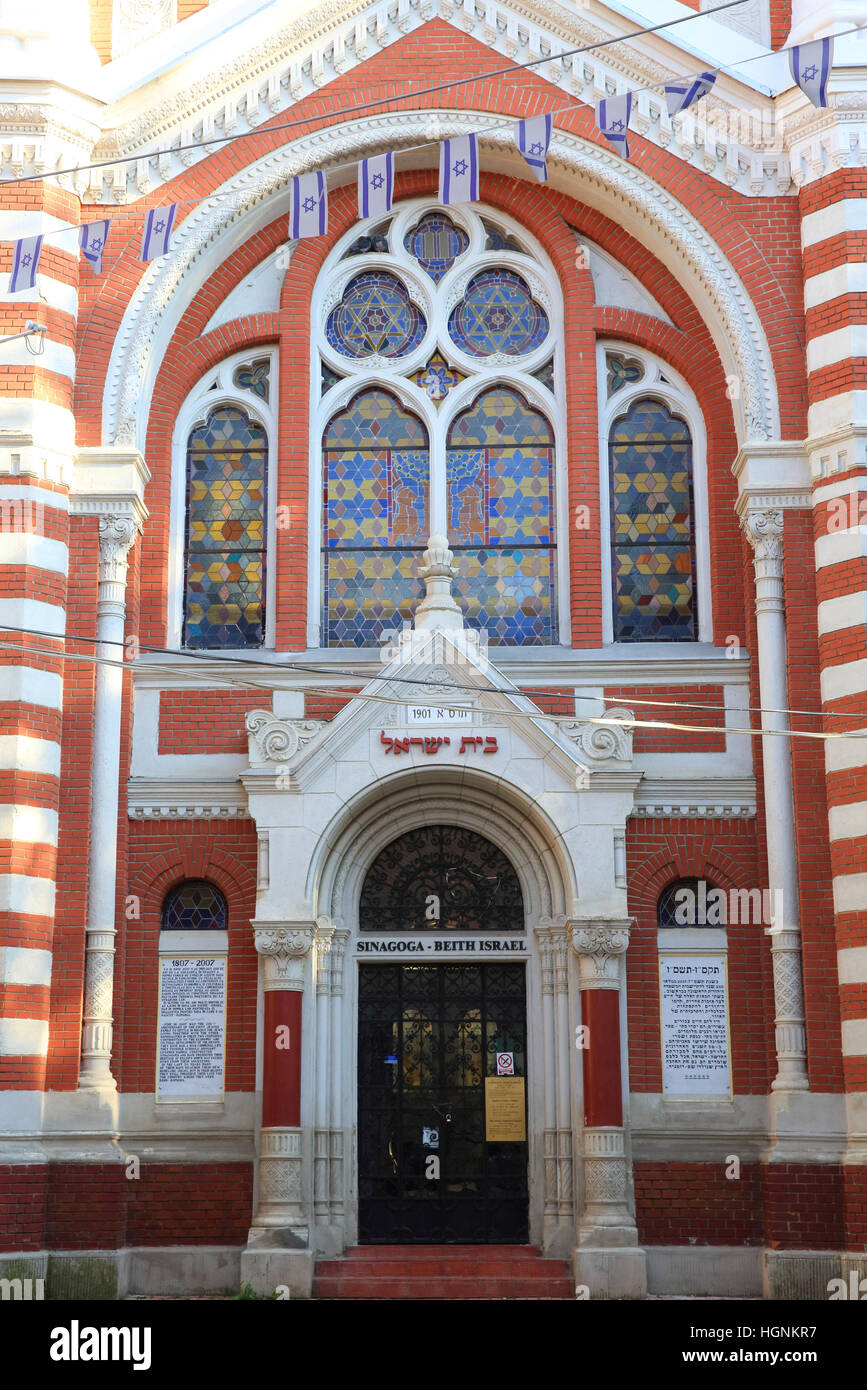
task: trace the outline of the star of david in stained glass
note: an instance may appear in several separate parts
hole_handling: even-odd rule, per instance
[[[192,431],[188,442],[187,469],[187,524],[184,604],[184,644],[191,648],[252,647],[261,645],[264,635],[264,577],[267,445],[265,431],[237,407],[222,407],[212,412],[204,425]]]
[[[499,353],[515,356],[531,351],[545,340],[549,330],[549,322],[544,309],[533,300],[528,287],[521,277],[510,271],[497,269],[483,272],[470,281],[465,297],[450,315],[449,331],[455,342],[467,353],[479,357]]]
[[[434,281],[438,283],[468,246],[468,238],[462,229],[458,228],[445,214],[434,213],[425,215],[404,240],[404,246]]]
[[[673,416],[662,402],[645,397],[632,404],[627,414],[612,426],[609,442],[615,641],[663,641],[695,639],[696,631],[691,437],[686,423]]]
[[[326,336],[330,345],[345,356],[359,358],[375,354],[387,357],[399,357],[414,349],[422,340],[427,329],[426,321],[418,309],[410,300],[404,287],[396,277],[386,272],[370,271],[355,277],[346,288],[342,301],[329,315],[326,327]]]
[[[365,390],[330,421],[323,438],[323,513],[322,568],[324,603],[322,618],[323,645],[333,647],[364,647],[379,644],[388,628],[400,628],[405,617],[409,619],[422,590],[416,567],[429,535],[429,460],[427,435],[422,423],[391,394],[380,389]]]
[[[445,399],[451,389],[465,379],[465,375],[449,365],[438,351],[429,360],[425,367],[411,375],[410,379],[427,392],[431,400],[438,404]]]
[[[556,558],[554,523],[554,440],[550,423],[511,388],[497,387],[482,394],[471,407],[457,418],[449,431],[447,458],[447,510],[449,542],[455,554],[459,574],[454,590],[470,626],[486,629],[490,644],[543,645],[557,643],[555,596]]]

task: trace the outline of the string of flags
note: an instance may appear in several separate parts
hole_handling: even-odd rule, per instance
[[[439,174],[439,200],[444,206],[479,201],[479,162],[478,136],[470,134],[445,139],[440,145]],[[324,171],[311,171],[293,177],[290,188],[289,234],[293,240],[328,234],[327,186]],[[789,49],[790,67],[793,79],[815,107],[828,106],[828,83],[833,64],[833,37],[825,37]],[[394,152],[388,152],[359,161],[357,188],[359,218],[377,217],[391,211],[394,188]],[[548,178],[547,157],[552,137],[555,112],[516,121],[513,130],[514,143],[534,177],[543,184]],[[595,110],[596,126],[620,156],[630,158],[628,131],[634,91],[600,99]],[[144,216],[140,260],[146,262],[168,253],[179,203],[150,210]],[[8,293],[34,288],[44,238],[40,235],[16,240]],[[665,102],[671,119],[709,93],[717,78],[714,70],[664,85]],[[102,219],[79,227],[79,250],[93,273],[100,276],[112,219]]]

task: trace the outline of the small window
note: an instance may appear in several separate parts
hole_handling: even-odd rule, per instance
[[[187,880],[171,890],[164,901],[162,913],[162,931],[222,930],[228,927],[227,905],[224,895],[217,888],[208,882],[199,880]]]
[[[725,912],[720,911],[719,903],[720,893],[708,881],[695,878],[683,878],[670,883],[659,897],[657,909],[657,928],[726,927]]]

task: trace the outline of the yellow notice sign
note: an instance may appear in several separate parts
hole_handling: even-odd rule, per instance
[[[525,1077],[498,1076],[485,1078],[486,1142],[526,1142],[525,1102]]]

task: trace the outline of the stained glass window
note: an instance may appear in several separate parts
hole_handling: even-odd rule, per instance
[[[264,641],[264,584],[267,442],[265,431],[238,407],[222,406],[209,415],[206,424],[190,432],[187,455],[187,513],[183,643],[190,648],[257,647]]]
[[[270,378],[270,359],[266,358],[238,366],[233,375],[233,382],[239,387],[247,390],[266,402],[269,398]]]
[[[326,337],[331,346],[346,357],[359,358],[375,354],[386,357],[400,357],[413,349],[423,340],[427,327],[424,317],[409,298],[405,288],[396,276],[380,271],[370,271],[355,277],[347,286],[341,301],[330,313],[326,327]]]
[[[224,895],[212,884],[203,880],[187,880],[170,891],[163,902],[161,927],[163,931],[178,930],[222,930],[228,927],[227,905]]]
[[[424,216],[417,225],[405,238],[404,246],[434,281],[438,283],[468,246],[469,242],[466,233],[454,224],[448,216],[442,213],[431,213]]]
[[[362,931],[392,932],[446,929],[465,931],[494,930],[505,933],[525,931],[522,890],[516,872],[507,857],[490,841],[470,830],[449,825],[429,825],[405,833],[382,850],[366,874],[359,904],[359,924]],[[434,899],[439,914],[431,917]]]
[[[470,408],[456,418],[448,434],[447,497],[448,536],[460,574],[454,589],[470,627],[486,630],[490,644],[544,645],[556,643],[555,577],[554,438],[550,422],[513,388],[498,386],[481,394]]]
[[[634,401],[625,416],[614,422],[609,435],[614,633],[615,641],[667,641],[696,639],[695,588],[695,560],[692,481],[692,442],[687,423],[671,414],[665,404],[650,397]]]
[[[449,333],[458,346],[471,355],[481,357],[499,353],[515,356],[530,352],[544,341],[549,331],[549,322],[544,309],[534,301],[524,280],[512,271],[497,268],[485,271],[473,278],[463,299],[452,312],[449,321]]]
[[[431,399],[438,404],[445,398],[453,387],[466,379],[464,374],[449,365],[439,352],[436,352],[422,369],[412,374],[411,379],[426,392]]]
[[[707,903],[707,895],[715,891],[712,884],[705,882],[703,896],[697,877],[676,880],[667,886],[660,895],[657,907],[657,924],[659,928],[716,925],[701,920],[702,912],[702,902]],[[714,905],[710,904],[710,911],[713,915]]]
[[[606,356],[607,388],[607,394],[609,398],[626,385],[640,382],[644,375],[644,367],[640,360],[609,352]]]
[[[361,391],[327,426],[323,438],[323,536],[322,541],[323,645],[334,647],[371,647],[384,640],[384,634],[411,618],[423,590],[417,575],[419,557],[429,537],[429,465],[428,438],[424,425],[391,394],[379,388]]]

